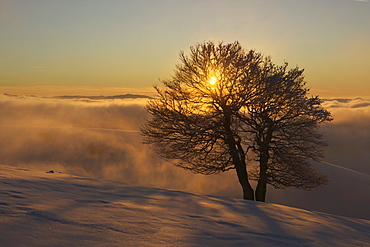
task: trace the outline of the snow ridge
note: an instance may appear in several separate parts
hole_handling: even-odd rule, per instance
[[[219,197],[193,194],[185,192],[135,186],[118,182],[84,178],[55,172],[51,173],[8,166],[0,165],[0,232],[1,246],[335,246],[366,246],[370,241],[370,221],[309,211],[276,204],[262,203]]]

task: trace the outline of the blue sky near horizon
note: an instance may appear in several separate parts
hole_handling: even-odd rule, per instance
[[[370,96],[370,2],[365,0],[360,1],[346,0],[268,0],[264,1],[238,0],[201,0],[178,1],[163,0],[151,1],[147,0],[129,1],[110,0],[106,1],[92,0],[62,1],[30,0],[26,1],[14,0],[0,0],[0,87],[31,86],[78,87],[82,86],[103,87],[146,88],[159,83],[159,79],[166,79],[170,77],[178,60],[178,53],[182,50],[187,51],[191,45],[208,40],[230,42],[237,40],[247,49],[254,49],[266,55],[270,55],[275,63],[280,64],[286,61],[293,67],[297,65],[304,68],[309,87],[318,91],[341,94]]]

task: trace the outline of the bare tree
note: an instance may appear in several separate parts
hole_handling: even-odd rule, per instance
[[[276,188],[295,187],[308,190],[327,183],[327,178],[315,170],[310,163],[310,160],[318,160],[323,157],[323,148],[325,144],[317,130],[319,124],[333,120],[330,113],[321,107],[321,100],[317,97],[307,97],[308,90],[305,86],[303,71],[298,68],[287,70],[288,64],[286,63],[282,66],[275,66],[267,56],[259,66],[258,77],[254,83],[254,89],[257,93],[253,99],[249,101],[240,117],[248,127],[246,131],[250,133],[248,144],[259,165],[252,173],[252,178],[258,181],[255,194],[257,201],[265,201],[267,184],[270,184]]]
[[[155,87],[158,93],[158,98],[150,101],[147,105],[147,109],[152,118],[141,128],[146,143],[153,144],[155,149],[161,156],[174,162],[176,165],[196,173],[213,174],[235,169],[240,183],[242,187],[244,199],[254,200],[254,192],[249,182],[247,167],[247,155],[254,154],[264,170],[251,173],[254,177],[260,181],[257,187],[259,200],[263,185],[270,183],[276,187],[297,185],[293,182],[284,181],[299,176],[305,177],[309,173],[316,175],[307,163],[299,163],[299,156],[304,162],[308,158],[314,158],[316,155],[306,156],[304,152],[295,155],[296,149],[289,150],[289,142],[285,142],[280,153],[269,147],[276,144],[280,135],[288,135],[294,128],[285,125],[293,124],[300,135],[299,139],[303,147],[305,138],[304,133],[308,134],[308,143],[315,143],[318,136],[316,132],[301,131],[300,127],[309,129],[319,122],[315,117],[308,118],[315,122],[309,126],[299,122],[307,118],[307,113],[301,113],[302,109],[293,107],[302,103],[312,102],[312,112],[328,113],[320,107],[320,102],[317,98],[307,99],[305,95],[307,91],[303,86],[301,71],[297,69],[288,72],[285,66],[281,67],[275,66],[266,58],[252,50],[244,50],[237,41],[230,44],[207,42],[190,47],[190,54],[180,53],[181,64],[177,65],[173,78],[163,82],[164,88]],[[276,121],[271,128],[264,128],[271,120]],[[282,116],[280,121],[270,116],[277,115]],[[278,102],[282,104],[277,109],[272,105]],[[298,90],[302,96],[295,101]],[[291,111],[301,112],[295,117]],[[292,162],[285,163],[290,160],[289,156],[294,158]],[[268,142],[264,139],[275,136]],[[314,147],[309,153],[315,154]],[[285,119],[284,115],[289,115],[289,119]],[[297,93],[292,89],[298,88]],[[268,113],[269,108],[274,110]],[[314,187],[318,184],[313,181]],[[294,165],[294,169],[289,168]]]

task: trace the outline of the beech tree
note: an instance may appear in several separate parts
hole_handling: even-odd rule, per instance
[[[171,79],[162,81],[164,87],[155,87],[159,96],[149,101],[146,107],[151,117],[141,128],[145,143],[152,145],[159,155],[178,166],[196,173],[207,174],[215,174],[234,169],[243,190],[243,199],[255,200],[254,191],[249,180],[254,179],[259,181],[256,190],[256,200],[265,201],[266,187],[268,183],[277,188],[292,187],[310,189],[326,183],[326,178],[317,172],[309,163],[308,159],[320,159],[324,145],[317,131],[317,124],[331,120],[330,113],[320,106],[321,102],[317,97],[308,98],[302,70],[297,68],[287,70],[288,63],[282,66],[275,66],[270,59],[252,50],[244,50],[238,42],[228,44],[209,42],[204,42],[191,47],[188,56],[184,52],[180,53],[180,62],[177,66]],[[249,167],[254,169],[248,172]],[[256,163],[260,165],[253,168]]]
[[[308,90],[305,86],[303,70],[296,68],[288,70],[288,63],[278,66],[272,63],[270,58],[266,57],[257,70],[258,77],[252,86],[256,94],[246,105],[239,117],[248,126],[245,131],[249,132],[248,147],[258,164],[255,170],[251,172],[253,179],[258,181],[255,195],[257,201],[265,201],[267,185],[268,183],[276,188],[294,187],[308,190],[327,183],[327,177],[317,172],[311,164],[310,160],[319,161],[323,156],[323,148],[325,144],[317,130],[319,124],[333,120],[330,113],[321,107],[321,100],[317,97],[307,97]]]

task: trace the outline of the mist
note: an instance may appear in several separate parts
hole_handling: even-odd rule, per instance
[[[96,178],[120,181],[133,184],[202,193],[239,197],[241,195],[233,173],[211,176],[195,174],[176,167],[162,159],[147,146],[142,144],[142,139],[139,128],[144,122],[148,115],[144,107],[148,99],[104,100],[71,100],[0,96],[0,163],[17,166],[28,167]]]
[[[242,193],[234,170],[217,175],[205,175],[195,174],[177,167],[161,158],[147,145],[143,145],[139,128],[149,116],[144,107],[148,99],[111,99],[107,100],[71,99],[58,99],[1,95],[0,100],[0,164],[34,168],[47,171],[51,170],[68,174],[119,181],[132,184],[206,194],[241,198]],[[369,186],[370,134],[370,101],[361,99],[332,99],[324,101],[324,106],[333,113],[334,121],[321,127],[321,131],[328,144],[324,161],[368,175],[362,175],[361,179],[367,183],[364,193]],[[327,200],[339,193],[343,196],[355,196],[353,182],[357,179],[352,176],[339,192],[335,185],[344,179],[343,168],[338,172],[333,170],[333,166],[317,165],[323,172],[330,172],[331,187],[319,189],[317,193],[290,189],[289,194],[296,196],[287,196],[288,190],[275,190],[269,186],[267,201],[305,208],[332,212],[333,208],[327,204],[317,206],[311,196],[325,196]],[[339,206],[338,213],[353,216],[353,209],[344,204]],[[367,208],[360,208],[356,213],[367,212]],[[340,174],[340,178],[334,174]]]
[[[323,105],[326,108],[332,113],[334,119],[331,123],[322,125],[321,129],[324,139],[327,143],[325,161],[364,173],[370,175],[370,100],[357,98],[355,99],[338,99],[326,100]]]

